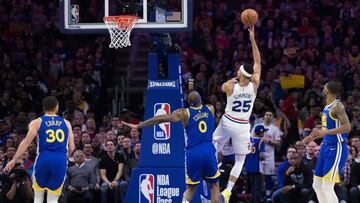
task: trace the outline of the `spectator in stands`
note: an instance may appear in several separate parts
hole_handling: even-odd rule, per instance
[[[96,182],[95,178],[94,173],[88,165],[84,163],[85,159],[84,154],[81,150],[74,151],[75,164],[67,169],[67,174],[65,182],[65,187],[67,190],[66,196],[67,202],[72,203],[78,202],[87,203],[92,202],[92,195],[90,190],[94,189]]]
[[[9,161],[11,161],[15,154],[16,150],[16,148],[12,146],[10,147],[8,147],[6,151],[5,158],[3,162],[2,168],[4,168]]]
[[[117,150],[120,151],[121,151],[124,138],[127,137],[125,135],[121,134],[122,135],[118,135],[117,138]]]
[[[117,135],[119,135],[120,134],[121,126],[122,125],[119,117],[120,116],[114,115],[112,117],[111,126],[112,124],[111,130]]]
[[[247,155],[246,156],[245,162],[245,166],[247,174],[247,177],[249,181],[249,185],[251,185],[251,190],[252,198],[251,202],[254,203],[260,203],[262,198],[262,189],[261,178],[262,174],[261,163],[264,159],[264,153],[265,147],[264,149],[264,144],[261,139],[268,130],[262,125],[257,125],[254,130],[255,135],[251,138],[251,153]]]
[[[124,166],[124,176],[126,181],[130,181],[131,173],[133,168],[136,166],[137,162],[136,158],[135,157],[135,153],[132,147],[131,146],[131,142],[130,138],[126,137],[125,137],[122,143],[122,148],[120,152],[121,154],[124,158],[125,163]]]
[[[296,141],[295,146],[297,150],[297,152],[300,156],[301,160],[305,162],[306,160],[304,159],[305,155],[305,145],[303,141],[299,140],[300,141]]]
[[[132,146],[133,146],[137,143],[140,142],[140,134],[139,129],[132,128],[130,131],[131,145]]]
[[[81,135],[81,145],[84,146],[84,144],[92,143],[91,142],[91,138],[89,134],[85,131],[85,133],[84,131]]]
[[[296,202],[303,203],[308,201],[311,187],[313,174],[311,169],[304,164],[301,160],[300,154],[297,153],[290,155],[289,166],[286,171],[284,178],[284,185],[282,188],[281,194],[276,198],[274,198],[274,203],[283,202]]]
[[[289,94],[285,100],[281,110],[284,112],[290,121],[291,127],[289,128],[289,132],[287,137],[286,138],[285,143],[293,143],[298,140],[300,139],[298,129],[298,108],[297,103],[298,95],[299,95],[297,90],[293,89],[292,88],[289,92]]]
[[[119,203],[119,199],[123,203],[123,199],[127,189],[127,182],[122,180],[123,176],[124,163],[125,163],[123,156],[116,152],[115,142],[111,140],[106,141],[106,146],[107,154],[102,157],[99,165],[100,171],[100,175],[102,180],[101,191],[101,203],[108,203],[108,191],[111,191],[114,198],[113,197],[115,203]]]
[[[350,184],[350,188],[349,192],[350,196],[350,202],[352,203],[356,203],[360,202],[360,163],[358,162],[354,162],[351,167]]]
[[[316,170],[315,169],[317,158],[315,152],[317,146],[316,142],[313,141],[309,143],[306,147],[306,151],[304,159],[304,162],[308,164],[306,165],[309,166],[312,170]]]
[[[261,124],[257,125],[253,128],[255,130],[257,126],[264,126],[267,130],[262,139],[263,140],[265,144],[264,159],[262,162],[262,166],[263,172],[265,176],[266,190],[266,197],[270,196],[272,191],[274,187],[274,183],[272,179],[272,175],[275,175],[275,147],[279,146],[281,141],[282,132],[273,123],[273,112],[267,109],[264,113],[264,120]]]
[[[88,118],[86,121],[86,127],[85,132],[89,134],[92,140],[95,136],[96,132],[96,124],[94,119],[92,118]]]
[[[101,178],[100,177],[99,164],[99,160],[95,157],[92,155],[93,151],[93,149],[91,143],[87,143],[83,145],[83,149],[85,161],[85,165],[87,165],[91,170],[94,174],[96,181],[95,185],[95,189],[98,190],[100,189],[100,182]]]
[[[292,146],[289,146],[287,150],[287,156],[286,154],[287,159],[278,167],[277,175],[278,185],[278,189],[273,193],[272,198],[273,202],[275,202],[275,200],[279,200],[281,199],[282,189],[284,185],[284,177],[287,169],[289,165],[289,161],[291,156],[296,153],[297,153],[296,148]]]
[[[107,140],[112,140],[117,141],[115,140],[116,138],[116,137],[115,133],[111,130],[106,132]]]
[[[3,186],[1,190],[0,199],[2,203],[28,203],[32,202],[34,196],[33,191],[31,187],[31,182],[26,175],[26,171],[24,169],[24,164],[22,159],[19,159],[16,164],[13,170],[10,171],[7,175],[4,182],[3,181]]]
[[[77,135],[79,134],[74,134],[74,140],[75,148],[77,149],[81,149],[81,134]]]
[[[134,148],[135,156],[136,163],[134,163],[134,167],[137,167],[140,157],[141,149],[141,143],[139,142],[137,143],[136,143]]]

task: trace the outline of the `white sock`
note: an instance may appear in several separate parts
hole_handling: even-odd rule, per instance
[[[235,183],[231,181],[228,181],[228,183],[226,189],[227,190],[231,192],[233,187]]]
[[[45,191],[44,190],[40,191],[42,190],[34,190],[34,203],[43,203],[44,197],[44,195]]]

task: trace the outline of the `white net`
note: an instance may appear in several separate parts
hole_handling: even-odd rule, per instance
[[[138,19],[137,16],[106,16],[108,17],[104,17],[104,21],[106,24],[110,34],[111,42],[109,46],[111,48],[116,48],[116,49],[125,47],[130,46],[131,46],[130,37],[131,30],[132,30],[137,19]]]

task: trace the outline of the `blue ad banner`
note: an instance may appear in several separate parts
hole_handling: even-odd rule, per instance
[[[131,182],[129,186],[128,191],[125,202],[128,203],[178,203],[182,202],[183,194],[186,188],[185,183],[185,172],[184,168],[160,168],[156,169],[146,168],[138,168],[133,170]],[[210,202],[210,192],[209,188],[206,183],[202,182],[198,185],[197,191],[191,203],[205,203]]]
[[[184,130],[181,122],[173,123],[168,123],[170,122],[143,128],[141,153],[139,167],[152,168],[164,167],[162,168],[184,167]],[[146,95],[147,99],[144,118],[145,120],[154,116],[170,114],[175,110],[183,107],[182,100],[181,101],[182,96],[178,88],[173,89],[171,88],[165,89],[149,88]],[[175,80],[177,85],[179,83]]]

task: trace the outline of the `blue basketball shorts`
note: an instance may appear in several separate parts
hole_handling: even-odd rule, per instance
[[[314,174],[314,177],[326,181],[333,182],[337,183],[340,182],[340,174],[342,171],[345,165],[348,158],[348,148],[346,144],[347,143],[337,143],[331,144],[327,143],[323,143],[321,147],[320,152]]]
[[[44,151],[37,156],[34,166],[33,181],[33,186],[34,190],[46,190],[56,195],[60,195],[65,178],[66,174],[67,164],[67,155],[64,153]]]
[[[209,183],[217,183],[219,180],[220,173],[218,169],[216,155],[215,157],[216,150],[212,143],[204,143],[192,147],[186,151],[186,155],[185,159],[186,165],[186,184],[191,185],[195,185],[199,184],[201,179],[202,179]]]

